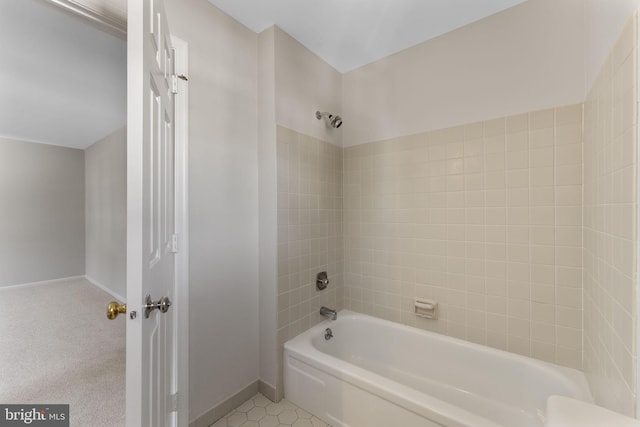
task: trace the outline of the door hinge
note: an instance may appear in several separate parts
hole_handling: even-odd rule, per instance
[[[184,75],[183,74],[177,75],[173,74],[172,76],[171,74],[171,91],[174,95],[178,93],[178,80],[188,81],[188,78]]]
[[[168,397],[169,402],[168,403],[169,408],[169,412],[176,412],[178,411],[178,407],[179,397],[177,392],[173,394],[170,394]]]
[[[171,238],[171,253],[177,253],[178,251],[178,234],[173,234]]]
[[[171,75],[171,93],[173,94],[177,94],[178,92],[178,76],[176,75]]]

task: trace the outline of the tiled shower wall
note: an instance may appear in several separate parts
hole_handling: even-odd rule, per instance
[[[352,147],[345,149],[344,195],[345,251],[345,304],[347,308],[502,349],[580,369],[582,357],[582,104],[579,104]],[[432,298],[439,302],[439,319],[430,321],[413,314],[414,297]]]
[[[636,349],[635,344],[636,253],[637,24],[635,16],[616,46],[584,105],[578,104],[343,149],[282,127],[277,127],[278,195],[278,343],[281,352],[283,342],[321,321],[317,311],[321,305],[357,311],[576,368],[585,368],[598,404],[632,415],[634,410]],[[440,303],[439,320],[424,320],[413,314],[413,297],[433,298]],[[328,291],[318,293],[314,286],[316,272],[327,270],[332,281]],[[583,201],[583,128],[584,132],[584,206]]]
[[[584,367],[597,403],[626,414],[633,415],[636,395],[636,361],[637,353],[635,340],[637,277],[636,255],[637,239],[636,207],[637,197],[637,19],[635,15],[627,26],[596,81],[585,103],[584,166],[584,302]]]
[[[277,134],[278,260],[278,318],[279,374],[281,386],[282,368],[282,345],[288,340],[323,320],[319,314],[320,306],[342,309],[344,297],[343,290],[343,226],[342,222],[343,150],[333,144],[278,126]],[[316,274],[322,271],[328,271],[330,283],[325,291],[316,291]]]

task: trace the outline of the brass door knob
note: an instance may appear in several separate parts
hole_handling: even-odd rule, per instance
[[[107,305],[106,314],[108,319],[112,320],[117,318],[118,314],[122,314],[126,313],[127,308],[126,304],[121,304],[123,305],[118,304],[116,301],[112,301]]]

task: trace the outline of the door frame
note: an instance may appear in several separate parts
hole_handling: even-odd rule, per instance
[[[178,392],[177,411],[177,425],[181,427],[188,427],[189,423],[189,171],[188,104],[188,81],[178,78],[178,92],[175,97],[175,230],[179,237],[178,250],[176,257],[176,306],[177,312],[175,317],[174,332],[174,382]],[[175,73],[179,75],[188,76],[188,43],[178,37],[172,36],[175,59]]]
[[[101,9],[88,5],[82,0],[41,0],[46,3],[56,7],[74,16],[78,16],[88,23],[121,39],[126,40],[127,36],[127,24],[126,19],[116,13],[111,13],[106,9]]]

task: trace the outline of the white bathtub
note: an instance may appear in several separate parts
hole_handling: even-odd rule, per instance
[[[560,395],[591,402],[592,398],[584,375],[580,372],[517,355],[349,311],[344,310],[339,313],[337,321],[325,321],[284,344],[284,377],[286,398],[334,426],[365,427],[425,427],[438,426],[467,427],[539,427],[544,425],[544,410],[547,396]],[[333,338],[325,340],[326,327],[332,328]]]

